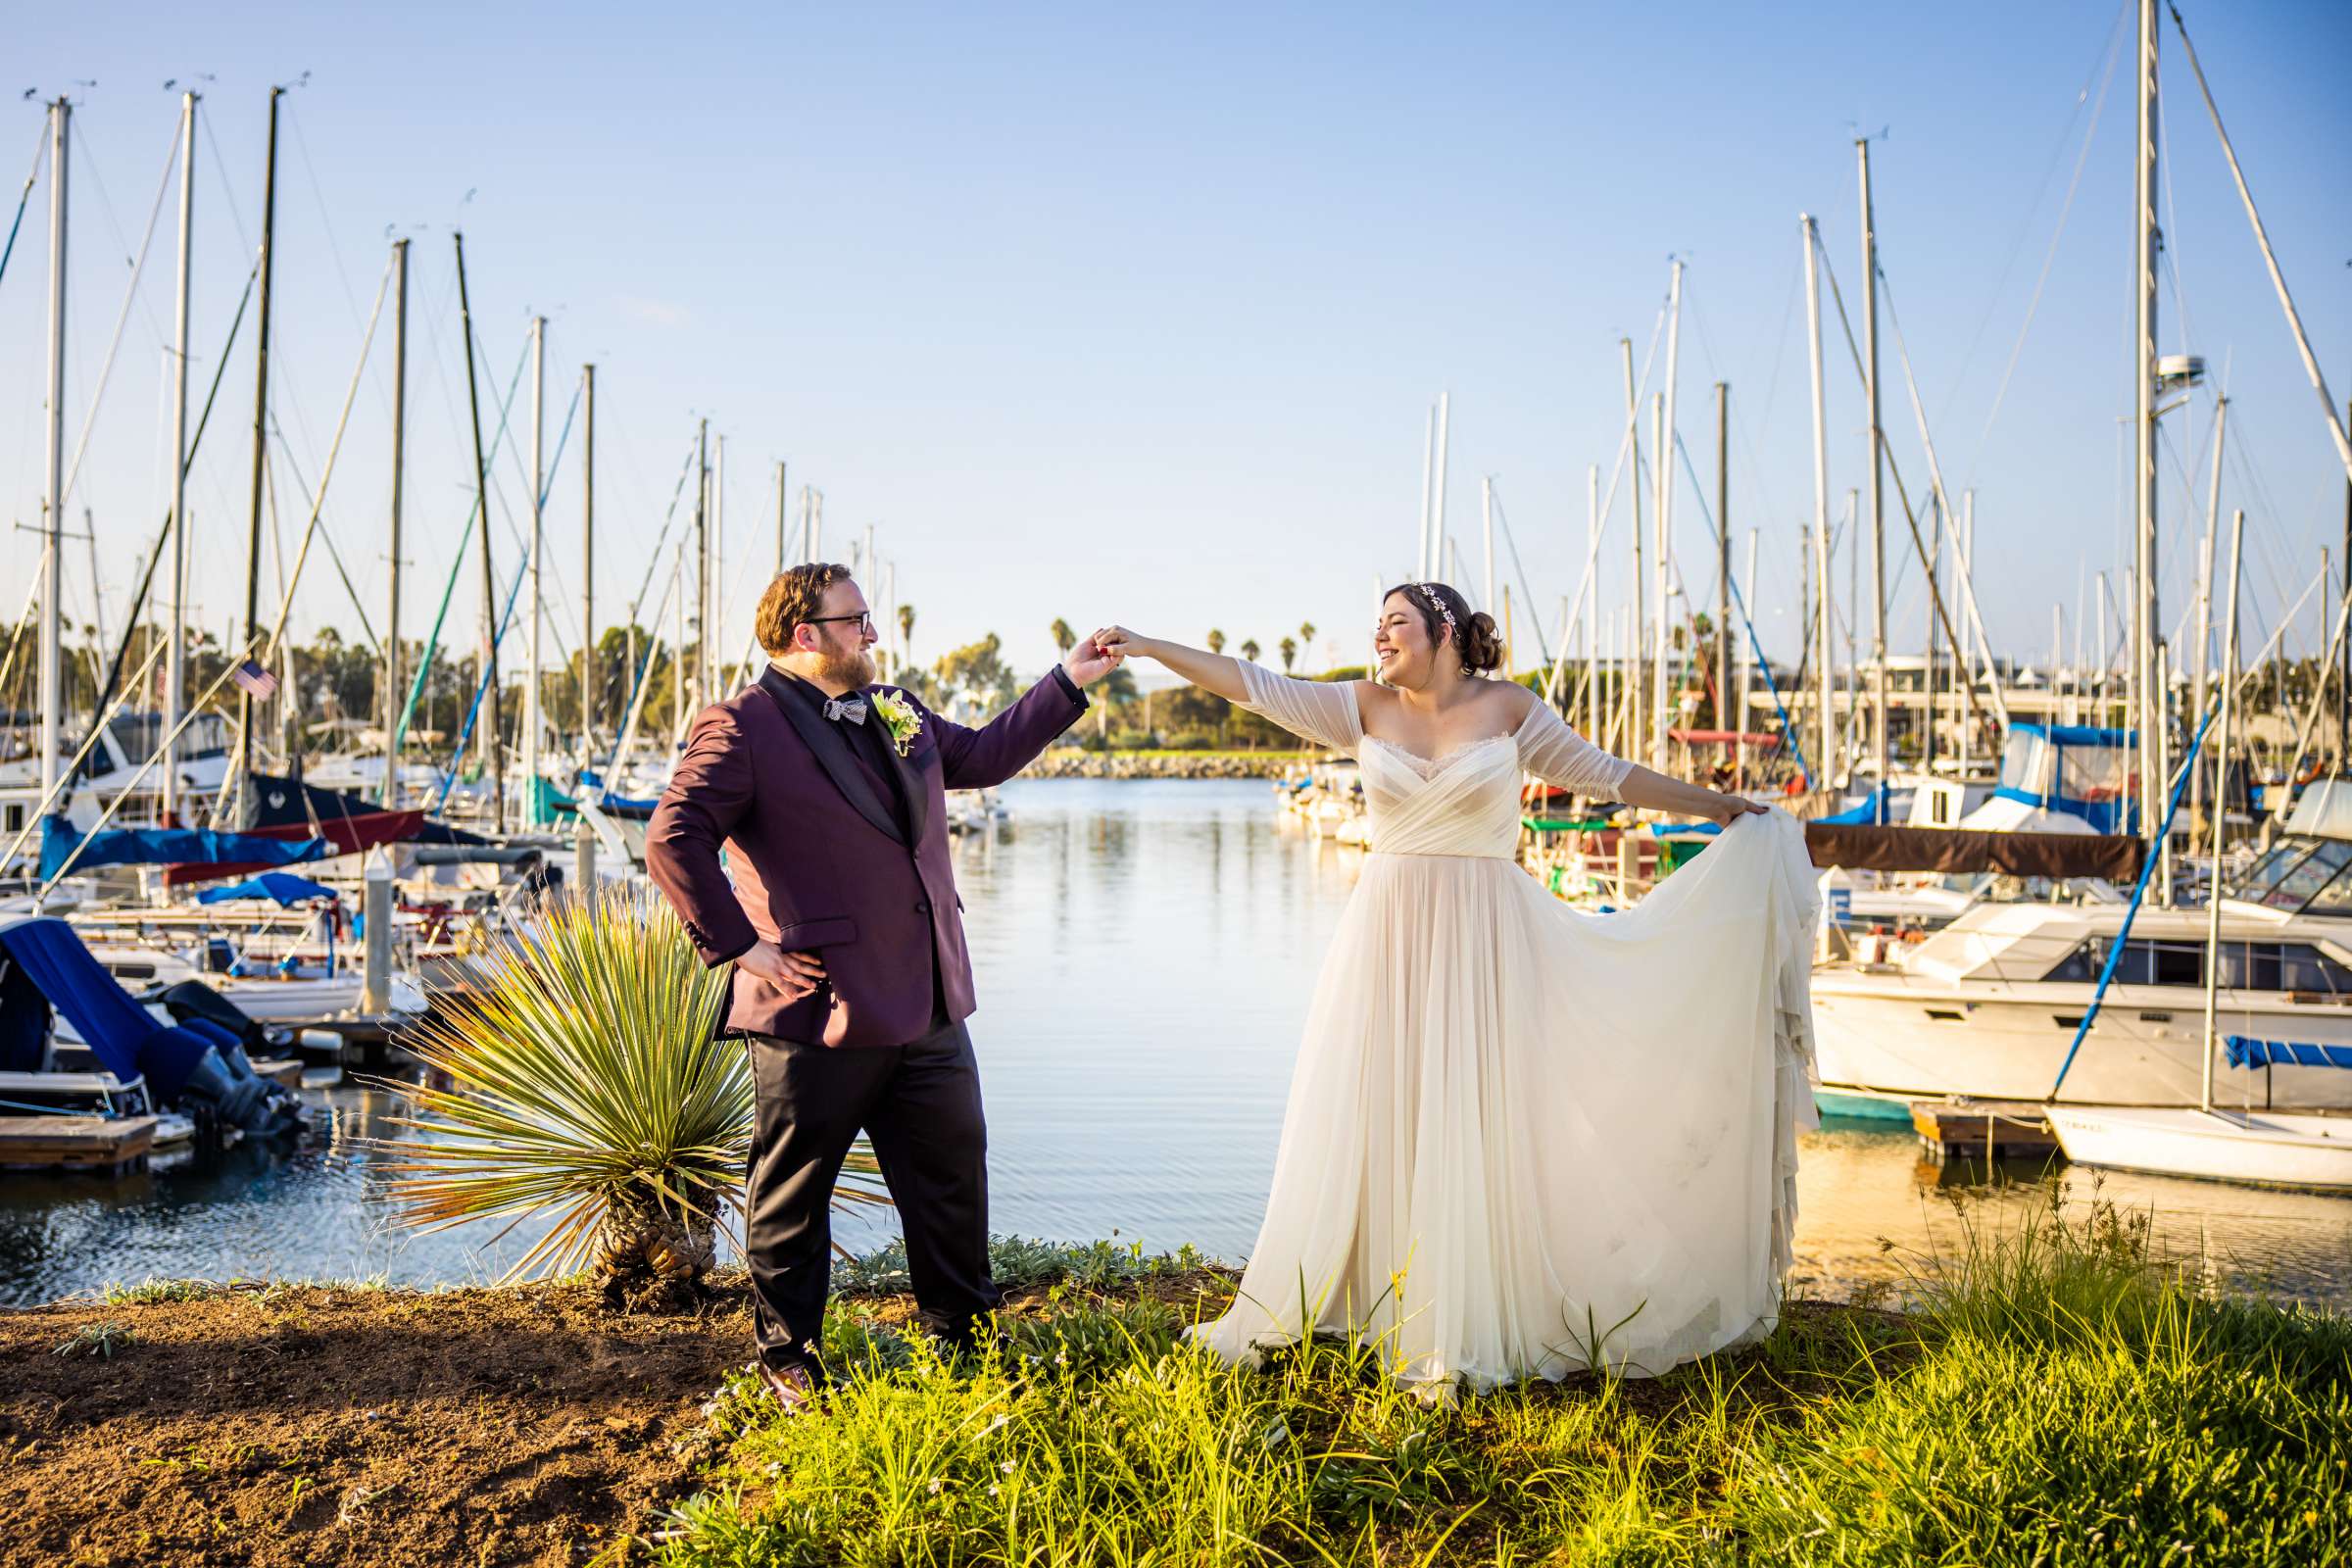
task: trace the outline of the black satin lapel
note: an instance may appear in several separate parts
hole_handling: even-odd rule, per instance
[[[835,726],[814,713],[795,694],[781,688],[770,672],[764,672],[759,681],[850,804],[871,824],[898,842],[907,843],[886,804],[878,799],[863,772],[858,767],[849,751],[847,742]]]
[[[920,844],[927,829],[929,812],[928,790],[924,777],[909,756],[901,753],[895,741],[889,741],[885,731],[886,749],[889,754],[891,765],[895,768],[906,802],[910,828],[913,842]],[[875,694],[870,688],[866,694],[870,702]],[[880,722],[878,714],[871,721]]]

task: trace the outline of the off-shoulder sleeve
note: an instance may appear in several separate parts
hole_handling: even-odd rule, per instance
[[[1547,704],[1537,702],[1516,733],[1518,755],[1523,769],[1556,786],[1598,799],[1614,799],[1635,763],[1608,755],[1570,728]]]
[[[1246,695],[1240,706],[1297,735],[1352,756],[1360,746],[1362,730],[1353,682],[1314,682],[1277,675],[1252,662],[1238,661]]]

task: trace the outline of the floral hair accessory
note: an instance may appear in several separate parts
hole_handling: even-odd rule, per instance
[[[1449,630],[1458,634],[1458,626],[1453,613],[1446,601],[1439,592],[1437,583],[1424,583],[1417,585],[1430,604],[1443,617]]]

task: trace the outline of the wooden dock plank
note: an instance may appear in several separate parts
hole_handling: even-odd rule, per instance
[[[91,1116],[47,1115],[43,1116],[0,1116],[0,1166],[19,1168],[120,1170],[142,1163],[151,1151],[159,1118],[149,1116],[112,1118]]]
[[[2040,1103],[2013,1102],[1921,1102],[1910,1104],[1913,1125],[1932,1158],[1993,1158],[2052,1153],[2059,1146]]]

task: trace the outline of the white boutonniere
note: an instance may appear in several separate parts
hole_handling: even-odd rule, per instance
[[[892,693],[876,693],[871,699],[872,708],[887,729],[898,755],[907,757],[922,725],[921,714],[904,698]]]

